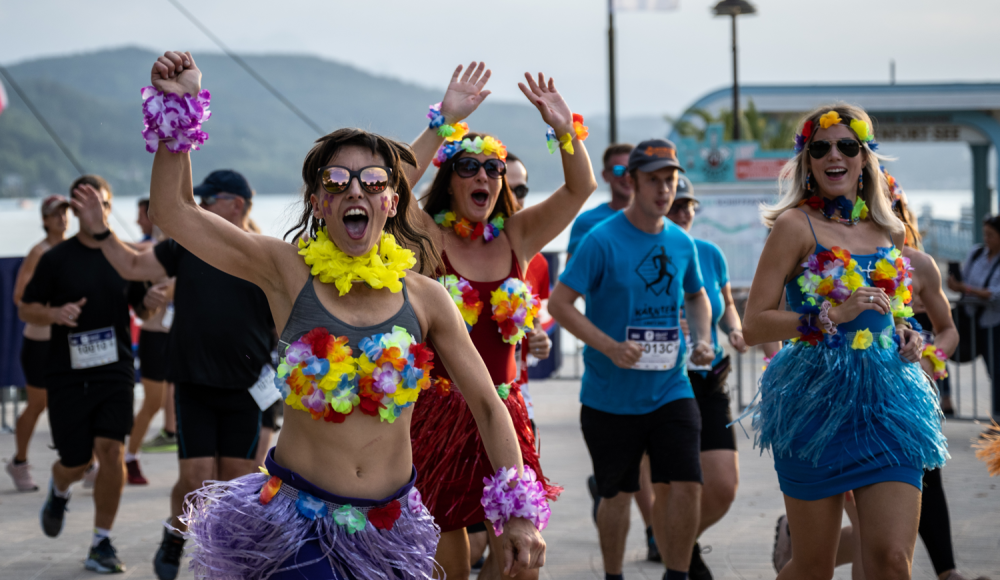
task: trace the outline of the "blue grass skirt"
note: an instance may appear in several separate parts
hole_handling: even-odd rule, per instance
[[[843,333],[839,339],[813,346],[800,342],[781,348],[760,379],[759,403],[744,414],[753,416],[753,427],[756,431],[755,446],[772,451],[782,492],[793,498],[810,501],[832,496],[878,482],[899,481],[921,488],[923,471],[941,467],[949,457],[946,440],[941,431],[943,417],[933,385],[918,365],[901,359],[890,328],[879,334],[867,349],[851,349],[854,333]]]

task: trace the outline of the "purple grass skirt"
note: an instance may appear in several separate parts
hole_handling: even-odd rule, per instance
[[[359,580],[432,579],[440,569],[434,558],[441,532],[414,487],[416,472],[414,468],[410,481],[389,497],[379,500],[372,500],[337,496],[314,485],[300,475],[277,464],[271,448],[265,461],[266,473],[250,474],[231,481],[213,482],[187,496],[182,520],[189,528],[184,537],[191,542],[191,566],[196,578],[274,580],[288,578]]]

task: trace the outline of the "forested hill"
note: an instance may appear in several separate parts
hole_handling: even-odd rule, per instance
[[[88,171],[106,176],[116,192],[133,195],[148,191],[152,156],[145,151],[141,135],[142,121],[140,88],[149,84],[149,71],[157,54],[140,48],[123,48],[98,52],[35,60],[8,67],[12,76]],[[212,93],[212,117],[203,127],[212,137],[194,157],[195,180],[200,180],[213,169],[232,168],[244,173],[259,193],[290,193],[300,190],[302,160],[318,135],[225,55],[205,53],[197,55],[199,67],[204,71],[204,87]],[[309,56],[244,56],[250,65],[326,131],[353,125],[410,142],[426,125],[427,106],[440,100],[448,79],[443,77],[437,91],[374,75],[340,63]],[[0,197],[36,196],[48,192],[64,193],[77,173],[14,91],[8,85],[9,106],[0,116]],[[474,130],[495,133],[509,148],[525,160],[531,172],[531,187],[536,190],[552,189],[562,181],[559,157],[547,155],[544,138],[545,126],[532,106],[489,101],[469,120]],[[588,142],[592,156],[599,157],[605,143]]]

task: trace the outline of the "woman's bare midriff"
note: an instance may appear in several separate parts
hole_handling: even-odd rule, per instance
[[[366,416],[357,410],[339,424],[313,420],[308,413],[285,406],[284,423],[275,451],[275,459],[278,464],[299,474],[312,483],[331,493],[342,496],[366,499],[382,499],[392,494],[409,481],[412,471],[412,457],[410,435],[410,419],[413,407],[407,409],[391,424],[380,421],[379,417]]]

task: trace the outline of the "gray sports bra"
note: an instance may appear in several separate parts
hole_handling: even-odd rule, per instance
[[[332,336],[346,336],[352,349],[357,349],[362,339],[385,333],[391,333],[394,326],[399,326],[407,330],[417,343],[423,342],[419,323],[408,297],[406,279],[402,279],[404,303],[400,310],[388,319],[376,325],[364,327],[358,327],[347,324],[332,315],[320,302],[313,285],[313,276],[311,275],[297,297],[288,320],[280,337],[279,347],[282,357],[287,348],[294,342],[317,327],[325,327]]]

